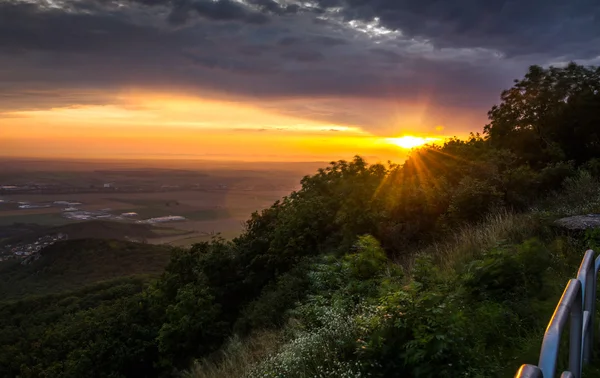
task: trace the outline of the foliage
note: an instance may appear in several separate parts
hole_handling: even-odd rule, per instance
[[[4,298],[16,298],[20,296],[31,294],[43,294],[75,289],[81,286],[125,276],[144,274],[156,277],[162,273],[169,262],[171,251],[171,247],[112,240],[84,239],[86,240],[70,240],[58,242],[43,249],[40,258],[26,265],[9,262],[0,263],[0,294]]]
[[[600,230],[596,229],[587,229],[585,232],[584,238],[586,245],[586,247],[591,249],[598,250],[600,246]]]
[[[516,296],[529,298],[534,297],[543,291],[544,274],[549,265],[549,255],[544,246],[537,240],[533,239],[515,247],[511,246],[500,246],[486,252],[478,259],[474,260],[465,266],[462,279],[466,288],[474,299],[481,301],[491,300],[500,301],[512,299]]]
[[[360,337],[359,329],[353,316],[349,316],[334,308],[325,308],[318,318],[318,324],[308,330],[298,331],[291,341],[275,354],[269,357],[248,374],[249,377],[291,377],[360,377],[361,368],[360,363],[347,361],[344,354],[351,353],[356,344],[356,339]]]
[[[498,192],[494,186],[489,183],[480,181],[471,177],[465,177],[459,183],[455,192],[453,193],[448,211],[450,218],[460,222],[471,222],[481,220],[483,216],[493,209],[501,206],[502,202],[501,193]]]
[[[585,67],[572,63],[562,68],[552,67],[545,69],[539,66],[532,66],[522,80],[516,80],[514,87],[501,93],[502,104],[492,107],[488,115],[491,122],[483,129],[494,146],[507,148],[516,153],[520,160],[537,167],[553,162],[574,160],[578,164],[582,164],[597,156],[600,152],[599,134],[597,126],[600,120],[597,108],[600,104],[600,69],[596,67]]]
[[[13,301],[0,303],[0,345],[2,345],[0,356],[0,375],[7,377],[15,376],[32,377],[47,376],[51,377],[104,376],[130,376],[136,369],[144,375],[150,367],[144,360],[152,359],[154,347],[144,328],[137,324],[144,324],[144,315],[138,312],[136,301],[144,286],[144,280],[137,278],[129,278],[92,285],[75,291],[36,297],[28,297]]]
[[[277,278],[277,280],[268,285],[257,299],[253,301],[245,308],[234,326],[235,331],[243,334],[252,329],[262,329],[277,328],[283,325],[284,316],[287,310],[291,308],[304,297],[308,284],[308,280],[303,267],[282,275]]]

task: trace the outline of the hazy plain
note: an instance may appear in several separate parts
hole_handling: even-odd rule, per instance
[[[265,163],[186,161],[68,161],[0,160],[0,177],[0,187],[11,188],[0,191],[0,227],[10,227],[16,223],[49,226],[61,225],[73,222],[65,217],[65,207],[55,205],[56,200],[82,203],[76,206],[78,210],[92,212],[103,211],[116,217],[122,213],[135,212],[139,216],[116,221],[128,222],[170,215],[184,216],[187,220],[160,225],[188,232],[176,235],[160,231],[161,237],[148,240],[152,244],[166,243],[181,246],[208,239],[217,234],[227,238],[233,238],[242,231],[244,221],[248,219],[252,212],[264,209],[299,187],[301,178],[305,175],[314,173],[317,167],[324,166],[324,162],[287,164]],[[30,209],[19,208],[24,204],[50,206]]]

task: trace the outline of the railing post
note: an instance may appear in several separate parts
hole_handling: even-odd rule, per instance
[[[577,378],[581,378],[581,368],[582,328],[583,317],[582,308],[582,293],[581,282],[576,279],[570,279],[557,306],[545,333],[541,349],[539,362],[538,365],[543,373],[543,377],[550,378],[554,377],[556,366],[561,335],[564,327],[567,321],[567,318],[570,314],[569,361],[569,371]]]

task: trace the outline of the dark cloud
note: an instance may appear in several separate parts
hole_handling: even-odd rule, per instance
[[[41,11],[31,4],[27,3],[0,3],[0,50],[11,52],[24,51],[45,51],[55,53],[76,52],[109,53],[121,50],[141,49],[160,44],[167,46],[170,42],[168,36],[163,34],[156,28],[137,25],[109,14],[91,15],[92,14],[63,12],[59,10]]]
[[[291,46],[305,44],[303,45],[308,45],[328,47],[332,47],[337,46],[344,45],[348,43],[347,41],[341,38],[332,37],[328,36],[315,36],[303,38],[291,36],[285,36],[278,40],[277,44],[281,46]]]
[[[302,41],[301,38],[295,37],[287,36],[278,40],[277,44],[281,46],[289,46],[297,44],[301,42]]]
[[[288,4],[283,6],[276,2],[272,0],[249,0],[248,3],[258,7],[264,12],[267,12],[278,15],[294,14],[299,12],[301,9],[300,5],[296,4]]]
[[[386,49],[380,48],[373,48],[369,50],[373,53],[380,56],[391,62],[398,62],[402,60],[402,56],[397,53]]]
[[[310,39],[310,43],[321,45],[327,47],[332,47],[336,46],[345,45],[349,42],[341,38],[332,37],[328,36],[315,36]]]
[[[296,60],[302,62],[316,62],[324,59],[324,55],[318,51],[298,51],[289,51],[280,55],[286,58]]]
[[[239,3],[229,0],[221,0],[217,1],[207,0],[202,1],[178,1],[174,2],[172,11],[169,17],[169,21],[176,24],[182,23],[188,20],[190,13],[194,13],[206,19],[218,21],[231,21],[233,20],[246,22],[254,24],[262,24],[268,22],[269,18],[263,13],[251,10],[250,8]]]
[[[257,57],[271,50],[271,47],[264,45],[244,45],[246,46],[241,46],[238,50],[240,53],[244,55]]]
[[[323,0],[313,3],[284,0],[131,0],[127,2],[112,0],[57,0],[58,7],[41,6],[27,1],[0,1],[0,112],[30,108],[42,108],[80,104],[106,104],[117,101],[114,95],[124,88],[170,89],[192,94],[250,101],[289,115],[359,126],[378,132],[382,127],[380,119],[389,116],[400,117],[416,103],[428,103],[427,112],[437,123],[454,109],[484,116],[487,110],[513,79],[521,76],[529,64],[592,58],[600,55],[599,5],[589,0],[579,0],[576,6],[554,0],[508,1],[442,0]],[[290,102],[305,98],[306,107]]]
[[[510,56],[537,53],[571,53],[576,50],[588,57],[598,53],[597,47],[600,40],[600,3],[596,0],[528,0],[522,1],[508,0],[353,0],[318,0],[322,8],[341,7],[341,13],[346,21],[356,20],[365,21],[372,21],[377,18],[382,26],[395,30],[400,30],[405,36],[428,39],[438,47],[483,47],[497,49]]]
[[[206,19],[218,21],[229,21],[233,20],[255,24],[262,24],[269,21],[269,15],[286,15],[298,13],[302,7],[296,4],[281,5],[273,0],[249,0],[245,3],[229,0],[128,0],[131,2],[151,6],[155,6],[164,7],[170,10],[168,21],[174,24],[180,24],[188,21],[192,15],[196,15]]]

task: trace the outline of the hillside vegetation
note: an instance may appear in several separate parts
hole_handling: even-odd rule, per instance
[[[72,223],[60,226],[48,227],[33,227],[29,230],[25,229],[13,236],[0,240],[0,245],[22,243],[29,243],[34,242],[40,237],[47,235],[52,235],[60,233],[67,234],[70,240],[95,238],[96,239],[131,240],[143,241],[147,239],[162,236],[156,232],[164,229],[158,228],[151,225],[125,222],[108,221],[98,220],[82,222]]]
[[[121,277],[141,274],[158,276],[169,262],[171,251],[170,247],[158,245],[148,245],[137,243],[113,240],[86,239],[61,241],[47,247],[40,252],[40,258],[26,265],[22,265],[17,261],[9,261],[0,263],[0,296],[5,299],[25,295],[37,295],[76,289],[81,286]]]
[[[121,284],[74,293],[63,299],[22,299],[1,305],[0,375],[11,377],[142,377],[365,377],[511,377],[522,362],[535,362],[541,336],[568,277],[573,276],[585,248],[599,243],[599,232],[571,236],[553,228],[552,221],[561,215],[599,211],[600,136],[597,110],[600,106],[600,69],[570,65],[564,68],[532,67],[524,78],[502,94],[502,103],[491,110],[483,136],[475,134],[465,140],[452,139],[439,146],[428,146],[414,151],[404,164],[369,164],[362,159],[334,162],[302,180],[302,188],[248,219],[245,232],[230,242],[218,239],[174,251],[162,275],[148,287]],[[27,342],[17,342],[25,333]]]

